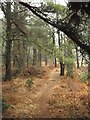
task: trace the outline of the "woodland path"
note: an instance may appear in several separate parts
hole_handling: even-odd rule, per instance
[[[36,117],[41,118],[49,118],[50,116],[50,114],[48,110],[49,105],[48,102],[50,98],[50,97],[54,92],[54,88],[58,89],[59,88],[59,84],[63,90],[63,88],[67,88],[66,89],[68,88],[68,91],[72,91],[77,92],[81,90],[79,85],[73,81],[68,79],[68,80],[65,81],[67,82],[63,81],[63,77],[59,75],[59,69],[56,68],[52,70],[49,74],[48,78],[48,82],[45,87],[44,85],[42,89],[41,91],[42,91],[40,95],[41,96],[37,96],[39,97],[38,101],[39,105],[39,109],[38,110],[39,114],[36,114]],[[67,92],[66,94],[64,90],[63,93],[64,95],[67,94]]]
[[[47,85],[43,88],[42,87],[42,92],[38,102],[39,102],[39,114],[35,117],[42,118],[49,118],[50,114],[47,113],[49,113],[48,110],[48,103],[47,103],[49,99],[50,96],[53,92],[52,88],[55,87],[56,84],[57,86],[60,81],[58,81],[59,73],[58,75],[58,71],[57,73],[55,68],[52,72],[51,70],[51,74],[50,72],[49,77]]]
[[[7,103],[13,104],[12,105],[3,115],[5,117],[9,116],[7,117],[24,118],[41,118],[64,117],[66,116],[67,118],[73,116],[77,116],[81,115],[88,116],[88,109],[87,100],[88,90],[86,85],[79,82],[76,81],[78,80],[73,80],[66,77],[63,77],[59,75],[59,69],[57,68],[53,68],[49,70],[47,75],[42,77],[43,78],[35,78],[34,83],[34,84],[30,90],[30,88],[26,86],[26,79],[18,79],[11,81],[9,81],[3,85],[3,95],[7,98]],[[74,110],[75,108],[75,113],[73,112]],[[79,105],[79,109],[78,107]]]

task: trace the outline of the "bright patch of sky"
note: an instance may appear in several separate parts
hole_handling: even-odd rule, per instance
[[[1,20],[4,16],[2,11],[0,9],[0,18]]]
[[[60,4],[66,6],[66,4],[68,0],[28,0],[26,1],[30,1],[34,3],[39,3],[44,1],[45,2],[52,2]]]

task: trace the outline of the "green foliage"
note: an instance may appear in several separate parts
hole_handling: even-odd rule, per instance
[[[79,77],[80,81],[84,82],[84,81],[88,80],[88,73],[87,72],[83,72],[81,73],[80,73]]]
[[[26,83],[30,88],[33,84],[33,78],[32,80],[31,78],[27,80]]]
[[[67,63],[66,65],[67,69],[66,67],[67,71],[67,76],[72,77],[73,77],[73,64],[71,63]]]
[[[65,59],[64,52],[57,48],[56,47],[54,51],[54,56],[57,58],[59,58],[57,59],[63,63],[65,63]]]
[[[28,46],[32,45],[30,46],[35,46],[35,48],[39,49],[37,50],[42,49],[41,52],[42,55],[50,55],[52,51],[51,50],[52,44],[52,40],[51,36],[52,32],[50,26],[48,25],[44,22],[38,18],[34,16],[33,15],[32,22],[30,19],[30,26],[27,27],[30,27],[30,38],[28,38],[27,46],[30,45]]]
[[[70,55],[72,56],[69,56],[65,57],[65,61],[67,72],[67,76],[72,77],[73,77],[73,68],[74,58],[72,54]]]
[[[65,8],[64,6],[59,4],[54,4],[53,2],[49,2],[47,3],[49,7],[49,9],[50,9],[54,11],[55,12],[61,13],[62,12],[66,9]]]
[[[1,100],[0,98],[0,106],[1,106],[3,110],[8,109],[11,105],[5,102],[7,101],[4,99]]]
[[[73,64],[74,62],[74,57],[68,57],[70,56],[66,57],[65,58],[65,63],[68,64]]]

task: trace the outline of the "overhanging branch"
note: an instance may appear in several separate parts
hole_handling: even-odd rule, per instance
[[[41,11],[37,10],[36,8],[31,6],[27,3],[23,2],[19,2],[19,3],[27,8],[31,11],[33,12],[31,13],[33,13],[41,19],[45,21],[45,22],[58,29],[63,32],[70,38],[72,38],[70,39],[83,49],[90,55],[90,44],[88,45],[82,41],[80,37],[76,31],[72,28],[71,27],[70,25],[64,22],[64,24],[61,20],[58,24],[56,21],[53,21],[46,17],[42,14],[41,15]]]

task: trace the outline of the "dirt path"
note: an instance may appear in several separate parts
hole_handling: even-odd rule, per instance
[[[43,77],[42,79],[35,79],[32,89],[28,89],[25,83],[26,83],[26,80],[21,80],[23,79],[11,81],[11,83],[7,82],[9,83],[4,84],[4,96],[8,98],[7,101],[8,102],[13,105],[12,106],[12,107],[8,109],[6,113],[5,112],[4,117],[14,117],[12,116],[19,118],[17,117],[27,118],[31,117],[32,118],[45,118],[60,117],[65,117],[66,115],[66,118],[73,116],[77,116],[81,115],[81,116],[85,114],[87,116],[88,111],[87,108],[87,91],[86,86],[84,87],[84,85],[76,82],[73,80],[65,77],[59,76],[59,69],[57,68],[52,68],[54,69],[50,70],[48,75]],[[83,87],[84,89],[82,89]]]
[[[81,85],[71,79],[67,78],[69,79],[67,79],[63,77],[59,76],[58,71],[60,70],[56,69],[53,69],[55,70],[52,70],[49,76],[49,81],[45,88],[42,89],[41,97],[40,95],[39,97],[39,101],[38,99],[39,106],[39,110],[38,108],[39,114],[35,116],[37,117],[40,118],[47,118],[52,117],[49,110],[50,110],[49,100],[53,98],[52,97],[53,95],[57,96],[59,96],[55,94],[59,94],[60,95],[61,93],[61,96],[66,96],[63,98],[61,98],[62,100],[61,104],[66,104],[63,102],[67,102],[66,98],[67,99],[69,100],[69,96],[70,98],[72,95],[73,99],[73,109],[75,105],[76,107],[76,101],[78,101],[78,98],[79,96],[77,95],[80,94],[80,90],[81,92],[85,91],[83,90]],[[83,105],[83,101],[79,101],[81,103],[77,103]],[[71,113],[69,111],[68,109],[68,111],[71,116]],[[87,109],[87,107],[84,107],[84,109]],[[69,94],[72,94],[70,97]],[[67,111],[67,106],[65,106],[66,108]],[[76,96],[78,96],[77,98]]]
[[[59,77],[58,72],[57,73],[55,68],[49,75],[49,81],[48,79],[49,82],[45,88],[41,90],[43,91],[42,92],[38,102],[39,102],[39,114],[35,117],[42,118],[49,118],[50,116],[48,109],[48,101],[50,97],[50,95],[51,95],[53,91],[52,90],[53,87],[59,83],[57,82],[59,82],[57,78]]]
[[[61,91],[63,91],[64,96],[66,94],[68,93],[65,93],[65,90],[62,90],[64,88],[65,89],[65,87],[67,91],[70,91],[77,92],[81,90],[80,86],[73,81],[68,79],[68,80],[65,81],[67,82],[63,81],[63,77],[61,77],[59,76],[57,68],[53,70],[52,69],[51,74],[50,72],[48,79],[49,77],[48,82],[49,83],[45,85],[47,86],[43,86],[40,96],[38,96],[38,103],[39,107],[37,112],[39,113],[33,116],[36,116],[34,117],[41,118],[48,118],[52,116],[50,116],[49,107],[49,101],[52,94],[54,94],[54,89],[58,89],[61,85],[61,89],[62,87]]]

